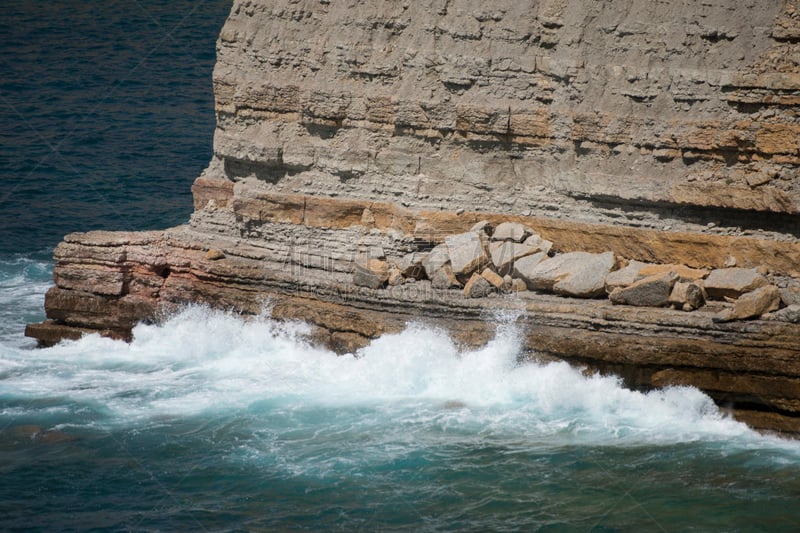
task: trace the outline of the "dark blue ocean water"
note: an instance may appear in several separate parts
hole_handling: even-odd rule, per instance
[[[214,119],[211,73],[215,56],[215,39],[231,5],[229,1],[86,1],[50,0],[43,2],[5,0],[0,3],[0,238],[0,253],[37,251],[52,248],[66,232],[94,229],[160,228],[185,222],[191,210],[190,184],[210,160]]]
[[[0,530],[77,531],[415,530],[521,531],[797,531],[800,527],[800,444],[757,434],[728,418],[699,390],[678,388],[644,394],[624,390],[614,378],[589,378],[563,364],[517,364],[520,346],[514,317],[497,317],[497,339],[479,351],[462,350],[444,333],[416,323],[400,334],[383,337],[355,356],[338,357],[303,342],[303,324],[277,324],[265,317],[250,321],[200,308],[189,308],[161,325],[138,326],[131,345],[93,336],[40,351],[21,335],[25,323],[43,319],[43,294],[51,283],[51,250],[65,232],[78,230],[163,228],[186,221],[191,210],[190,184],[210,159],[213,124],[211,81],[215,38],[230,7],[227,2],[133,0],[122,2],[0,2],[0,391]]]

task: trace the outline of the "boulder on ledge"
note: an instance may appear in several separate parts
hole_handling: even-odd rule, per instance
[[[424,256],[421,263],[428,279],[432,279],[436,272],[446,264],[449,260],[447,246],[444,244],[439,244]]]
[[[704,286],[709,298],[721,300],[727,298],[737,298],[746,293],[767,285],[768,283],[767,279],[755,269],[737,268],[731,268],[717,269],[712,271],[704,282]]]
[[[702,287],[696,283],[690,282],[677,281],[674,286],[668,300],[669,304],[675,306],[675,308],[689,311],[700,308],[705,302]]]
[[[474,273],[465,285],[463,290],[464,296],[471,298],[485,297],[495,289],[488,281],[479,274]]]
[[[800,323],[800,304],[792,304],[787,307],[774,312],[768,313],[762,316],[763,319],[783,322],[796,323]]]
[[[606,292],[610,293],[617,288],[623,288],[631,285],[640,279],[639,273],[642,268],[649,264],[641,262],[640,261],[632,260],[624,268],[610,272],[605,281]]]
[[[456,276],[464,279],[477,270],[482,268],[490,262],[483,245],[483,242],[477,233],[472,232],[468,232],[445,237],[445,241],[450,262],[453,272]]]
[[[485,268],[480,275],[495,288],[499,290],[503,288],[505,284],[504,278],[489,268]]]
[[[486,220],[482,220],[473,225],[469,232],[482,233],[490,237],[494,231],[494,227],[491,222]]]
[[[630,286],[623,288],[616,288],[610,293],[609,298],[613,304],[620,304],[647,307],[662,307],[668,305],[669,299],[673,288],[679,276],[673,272],[668,272],[660,275],[650,276],[635,282]]]
[[[778,309],[780,305],[780,293],[777,287],[770,284],[747,293],[743,295],[736,300],[732,309],[728,309],[721,312],[713,317],[714,322],[726,322],[736,320],[744,320],[759,317],[764,314]]]
[[[513,270],[512,275],[515,279],[519,279],[524,282],[527,288],[529,285],[529,279],[533,274],[536,266],[549,257],[543,251],[535,254],[523,257],[517,260],[513,264]]]
[[[403,256],[396,261],[396,266],[400,271],[404,277],[416,280],[426,279],[427,275],[423,263],[424,255],[418,252],[411,252]]]
[[[434,289],[440,289],[461,288],[461,284],[455,276],[449,263],[448,263],[436,271],[431,281],[431,284]]]
[[[551,291],[563,295],[584,298],[594,298],[605,294],[605,280],[616,264],[616,259],[613,252],[608,252],[597,254],[582,252],[571,252],[544,260],[531,269],[525,279],[529,288],[539,290]]]
[[[780,289],[781,299],[784,305],[789,306],[796,305],[800,305],[800,287],[794,286]]]
[[[355,269],[353,275],[353,283],[358,286],[367,287],[373,289],[383,288],[389,279],[389,266],[386,261],[378,259],[369,259],[364,262],[356,262]]]
[[[536,247],[522,243],[518,243],[507,241],[502,242],[493,242],[489,245],[489,249],[492,263],[499,273],[504,275],[513,271],[513,266],[518,260],[527,256],[543,251]]]
[[[646,277],[663,274],[669,272],[677,273],[679,281],[685,282],[701,280],[709,275],[709,271],[704,269],[697,269],[689,267],[685,265],[677,264],[647,264],[639,270],[639,276]]]
[[[496,227],[491,237],[493,241],[508,241],[520,243],[534,232],[522,224],[517,222],[503,222]]]

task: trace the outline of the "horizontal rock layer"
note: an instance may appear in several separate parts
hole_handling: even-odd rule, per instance
[[[193,224],[161,232],[133,233],[99,232],[68,235],[56,250],[55,286],[47,294],[46,305],[49,322],[29,326],[28,333],[46,344],[91,330],[126,339],[136,321],[157,320],[162,314],[186,303],[202,303],[247,314],[271,313],[274,318],[304,320],[318,327],[310,339],[340,351],[353,351],[382,334],[401,330],[408,322],[421,319],[450,331],[456,341],[475,346],[492,339],[498,318],[513,313],[529,358],[557,357],[603,371],[620,373],[631,387],[646,388],[670,383],[699,385],[716,399],[742,411],[752,425],[800,432],[800,324],[759,321],[719,323],[712,320],[718,310],[730,305],[719,303],[688,314],[668,309],[614,306],[607,300],[581,300],[529,292],[468,299],[460,289],[436,290],[428,280],[375,290],[352,284],[357,258],[378,247],[391,259],[434,243],[393,228],[378,229],[355,223],[346,227],[324,225],[326,211],[335,211],[337,200],[328,200],[320,210],[306,202],[305,217],[316,224],[288,219],[261,222],[257,227],[261,237],[239,238],[204,230],[197,214]],[[459,219],[467,230],[480,213],[437,213],[452,228]],[[341,212],[353,206],[353,201],[342,201]],[[431,215],[418,212],[421,225]],[[81,271],[82,276],[64,274]]]
[[[551,252],[610,252],[625,260],[709,269],[727,266],[760,267],[774,278],[800,277],[800,7],[797,0],[762,3],[715,0],[694,4],[631,2],[427,0],[416,2],[329,0],[237,0],[221,33],[213,79],[217,120],[212,161],[193,187],[195,212],[187,225],[161,232],[72,234],[56,248],[55,286],[46,295],[47,322],[27,328],[43,345],[91,331],[128,339],[136,321],[155,320],[179,304],[198,302],[251,314],[268,308],[274,317],[306,320],[318,327],[312,339],[346,352],[420,317],[449,330],[461,343],[480,344],[495,334],[492,310],[514,313],[530,358],[557,357],[623,376],[631,387],[695,384],[756,427],[800,432],[800,325],[762,320],[714,322],[712,316],[733,306],[720,302],[690,313],[654,308],[635,308],[526,292],[500,297],[465,298],[461,289],[434,290],[429,280],[376,289],[353,286],[354,265],[372,266],[373,251],[394,259],[439,245],[481,221],[522,223],[553,243]],[[366,267],[361,276],[380,276],[378,287],[396,275]],[[474,259],[481,268],[492,257]],[[447,275],[437,286],[451,286]]]
[[[441,0],[406,4],[384,1],[359,4],[308,1],[237,2],[219,40],[219,57],[214,76],[218,127],[215,137],[216,162],[232,180],[258,177],[286,191],[368,198],[387,196],[423,207],[478,206],[519,214],[546,209],[550,215],[591,220],[619,216],[619,202],[626,218],[644,224],[709,223],[751,228],[753,221],[742,210],[786,214],[777,229],[798,236],[800,135],[797,109],[800,102],[800,44],[795,38],[797,1],[735,4],[720,0],[693,6],[636,0],[622,4],[565,0],[479,2],[475,0]]]

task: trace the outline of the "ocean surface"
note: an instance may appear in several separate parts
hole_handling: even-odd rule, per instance
[[[564,364],[517,363],[520,347],[515,317],[496,317],[497,337],[479,351],[462,350],[444,333],[417,322],[398,335],[386,335],[358,353],[340,357],[305,343],[303,323],[278,324],[265,315],[251,320],[199,307],[187,308],[160,325],[138,325],[131,345],[94,336],[39,350],[22,335],[25,323],[43,319],[43,295],[51,283],[52,249],[64,233],[77,230],[163,228],[186,221],[191,210],[190,186],[210,158],[213,123],[211,84],[215,39],[231,5],[218,1],[58,1],[0,3],[0,341],[0,530],[52,531],[443,530],[488,531],[798,531],[800,527],[800,443],[759,434],[730,419],[697,389],[673,388],[644,394],[625,390],[612,377],[587,377]]]

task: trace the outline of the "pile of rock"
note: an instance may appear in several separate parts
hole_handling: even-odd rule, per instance
[[[426,252],[413,252],[393,261],[387,261],[381,252],[372,250],[357,261],[354,276],[354,284],[375,289],[411,281],[429,279],[434,289],[462,289],[466,297],[482,297],[492,293],[531,290],[547,291],[572,297],[595,298],[605,294],[605,279],[618,265],[613,252],[598,254],[575,252],[550,257],[553,244],[525,225],[514,222],[504,222],[495,227],[483,220],[467,232],[447,236],[443,243]]]
[[[481,221],[467,232],[447,236],[443,243],[426,252],[413,252],[390,262],[378,247],[357,260],[353,280],[356,285],[377,289],[427,279],[434,289],[461,289],[465,297],[477,298],[500,292],[539,291],[580,298],[608,297],[613,304],[649,307],[663,307],[691,311],[701,308],[710,300],[729,303],[712,318],[718,322],[762,317],[768,319],[800,322],[800,287],[781,289],[770,283],[763,269],[727,268],[713,270],[697,269],[675,264],[651,264],[621,259],[610,251],[602,253],[574,252],[553,255],[553,244],[525,225],[515,222],[503,222],[495,228],[487,221]]]
[[[711,270],[694,269],[681,265],[654,265],[631,261],[627,266],[611,274],[606,281],[610,300],[616,304],[658,307],[667,306],[688,311],[698,309],[709,300],[733,303],[732,307],[724,309],[713,317],[718,322],[756,318],[779,309],[783,302],[780,290],[769,282],[764,273],[758,269],[736,268],[727,268]],[[787,296],[792,292],[786,291]]]

